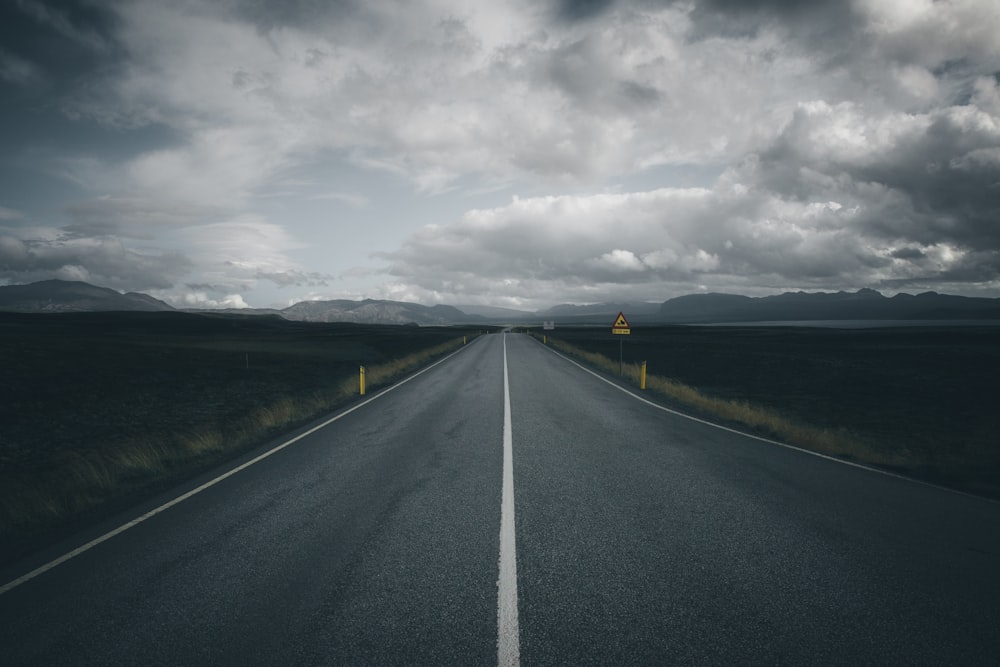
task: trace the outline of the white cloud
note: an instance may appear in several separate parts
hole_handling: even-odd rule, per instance
[[[172,229],[198,224],[219,215],[219,211],[182,200],[169,201],[158,199],[102,196],[90,200],[72,202],[65,209],[73,221],[62,229],[76,237],[109,237],[141,239],[152,239],[157,233],[168,232]]]
[[[0,236],[0,259],[5,267],[22,263],[28,258],[28,249],[24,242],[17,238],[10,236]]]
[[[971,56],[978,60],[1000,55],[1000,17],[992,0],[948,0],[941,2],[930,0],[864,0],[857,3],[858,9],[867,20],[866,29],[875,35],[884,53],[897,59],[919,62],[932,67]]]
[[[175,295],[171,299],[172,305],[179,307],[205,309],[221,309],[225,308],[234,309],[242,309],[251,307],[244,300],[242,295],[238,294],[227,294],[220,298],[214,298],[204,291],[190,291]]]
[[[901,114],[870,119],[851,104],[804,103],[794,119],[764,155],[727,171],[711,189],[661,189],[647,192],[515,199],[503,208],[471,211],[452,224],[427,226],[412,236],[398,252],[387,254],[390,272],[403,284],[414,285],[436,300],[466,302],[495,290],[533,303],[552,304],[547,294],[572,294],[584,300],[592,290],[642,299],[662,299],[698,285],[722,291],[747,291],[747,286],[794,289],[921,284],[952,280],[961,275],[995,285],[1000,274],[997,252],[972,252],[966,240],[975,221],[942,223],[919,209],[938,206],[923,189],[927,163],[905,164],[925,152],[928,160],[956,151],[964,158],[952,168],[981,173],[983,164],[997,177],[994,149],[967,149],[994,135],[994,123],[971,107],[953,108],[934,116]],[[897,174],[898,182],[876,180],[882,171]],[[907,168],[916,172],[912,182],[906,177]],[[1000,193],[982,194],[995,200]]]
[[[327,192],[320,194],[311,196],[310,199],[321,200],[338,201],[355,208],[365,208],[370,202],[366,197],[356,194],[341,192]]]
[[[615,249],[610,252],[602,254],[598,259],[589,262],[594,268],[609,270],[613,272],[642,272],[645,268],[643,263],[632,251]]]
[[[18,220],[24,217],[23,214],[16,210],[0,206],[0,221],[11,221]]]
[[[278,274],[299,268],[288,256],[288,252],[301,247],[301,243],[292,238],[285,228],[254,215],[242,215],[229,220],[182,228],[166,238],[190,249],[190,257],[199,267],[207,282],[235,290],[251,286],[260,274]]]
[[[62,208],[71,220],[54,239],[26,241],[19,271],[85,272],[94,278],[141,274],[145,283],[198,285],[207,303],[267,286],[314,290],[338,279],[337,292],[367,293],[377,269],[301,265],[295,258],[309,237],[310,222],[299,221],[289,201],[298,196],[347,204],[331,208],[348,224],[379,225],[389,277],[380,294],[438,300],[498,299],[506,303],[601,299],[615,293],[657,298],[701,285],[708,289],[845,288],[896,281],[970,280],[982,285],[997,281],[1000,198],[1000,16],[990,0],[708,3],[616,2],[564,10],[529,2],[466,3],[455,0],[397,3],[167,3],[139,0],[117,6],[115,47],[128,58],[92,74],[63,103],[80,123],[97,120],[124,133],[166,126],[170,141],[117,155],[64,154],[52,160],[53,172],[89,194]],[[95,52],[109,52],[107,38],[33,2],[25,5],[36,20]],[[456,215],[456,200],[506,188],[532,194],[498,207],[491,203]],[[420,211],[383,206],[379,181],[408,181]],[[672,187],[692,165],[722,176],[710,187]],[[0,52],[0,77],[27,77],[22,56]],[[175,286],[178,300],[199,289]]]
[[[133,55],[122,77],[80,105],[87,114],[121,124],[166,123],[184,134],[183,145],[141,155],[127,167],[133,185],[146,193],[166,192],[189,201],[239,202],[290,164],[323,150],[344,150],[354,154],[356,162],[405,174],[421,191],[444,193],[469,174],[489,183],[530,177],[554,184],[598,181],[656,165],[729,160],[776,130],[794,107],[782,93],[794,86],[800,94],[819,89],[805,59],[787,51],[776,33],[765,33],[752,41],[712,40],[688,42],[686,7],[628,9],[587,30],[555,24],[541,26],[537,12],[519,11],[512,5],[470,6],[463,3],[409,3],[390,12],[364,7],[346,20],[277,26],[264,30],[239,18],[199,6],[138,2],[122,7],[123,40]]]
[[[0,237],[0,278],[17,283],[53,278],[84,281],[125,290],[161,289],[171,286],[190,266],[189,260],[180,253],[169,251],[146,251],[128,247],[118,239],[78,238],[64,236],[53,239],[28,239],[9,234]]]
[[[281,143],[280,138],[248,128],[233,127],[204,130],[194,135],[189,143],[182,147],[148,152],[134,159],[126,168],[131,187],[151,199],[181,201],[189,205],[216,206],[235,208],[242,206],[253,192],[265,184],[271,176],[288,164],[287,149]]]

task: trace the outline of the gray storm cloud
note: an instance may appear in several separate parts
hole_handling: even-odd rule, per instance
[[[713,187],[697,194],[698,206],[677,206],[692,193],[673,189],[613,197],[584,195],[557,202],[548,198],[470,215],[452,224],[423,230],[390,256],[392,274],[435,293],[475,285],[519,278],[516,287],[528,298],[576,285],[623,284],[645,297],[661,298],[697,285],[745,292],[748,285],[774,289],[872,286],[887,289],[991,289],[1000,279],[1000,96],[997,83],[1000,76],[1000,18],[988,2],[960,2],[905,6],[882,3],[700,2],[691,13],[687,45],[712,43],[723,53],[731,37],[772,46],[774,34],[788,39],[770,54],[778,74],[804,66],[819,83],[800,91],[770,87],[776,108],[800,97],[772,128],[761,115],[749,140],[727,144],[732,165]],[[584,105],[606,104],[607,97],[581,83],[587,49],[578,42],[568,63],[550,73],[553,81]],[[631,3],[587,3],[578,14],[604,16]],[[489,236],[476,232],[475,219],[485,216],[493,220]],[[717,93],[722,104],[734,103],[732,90]],[[726,124],[713,119],[709,126],[724,130]],[[434,259],[426,267],[418,260],[425,255]]]
[[[116,239],[95,239],[23,240],[9,236],[0,236],[0,278],[13,282],[28,282],[56,277],[65,280],[78,280],[130,291],[164,289],[172,286],[190,264],[188,259],[177,253],[145,253],[130,249]]]
[[[434,292],[483,288],[484,283],[517,277],[526,297],[575,284],[632,284],[647,298],[666,296],[679,286],[707,285],[736,291],[750,284],[773,286],[849,287],[863,285],[894,289],[946,285],[952,288],[965,281],[996,283],[1000,266],[1000,122],[997,114],[998,82],[993,77],[976,79],[968,103],[920,113],[885,111],[871,115],[855,104],[803,103],[775,139],[728,171],[712,188],[516,201],[501,209],[471,213],[455,224],[429,228],[412,237],[401,251],[390,255],[392,273]]]
[[[0,129],[12,150],[3,165],[17,173],[32,169],[63,186],[62,200],[25,214],[17,192],[0,190],[4,246],[3,278],[12,281],[72,273],[127,287],[209,285],[204,301],[221,301],[228,290],[249,293],[259,281],[288,290],[339,284],[329,276],[366,276],[365,292],[426,301],[523,300],[599,300],[621,295],[657,299],[701,288],[759,293],[785,289],[870,287],[985,292],[1000,288],[1000,14],[991,0],[926,2],[751,0],[609,0],[483,3],[135,2],[107,5],[33,0],[5,8],[0,83],[12,101]],[[320,222],[299,220],[294,198],[317,205],[353,204],[355,223],[379,227],[382,245],[366,264],[351,267],[301,261]],[[376,185],[355,193],[346,181],[307,178],[332,159],[357,182],[408,185],[423,211],[384,213]],[[124,140],[113,147],[78,141],[66,149],[33,124],[37,108],[53,109],[82,136],[90,126]],[[65,44],[71,59],[39,47],[45,40]],[[483,193],[523,194],[504,206]],[[370,277],[382,269],[389,282],[375,287]],[[712,177],[679,178],[687,170]]]

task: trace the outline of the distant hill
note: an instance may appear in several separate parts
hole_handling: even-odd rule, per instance
[[[227,308],[212,309],[196,308],[182,308],[184,312],[199,314],[212,313],[210,314],[233,315],[245,317],[258,316],[266,317],[267,316],[275,316],[282,317],[282,311],[278,309],[262,308],[235,308],[229,307]]]
[[[502,320],[518,322],[535,317],[535,312],[527,311],[509,308],[477,305],[458,305],[457,308],[464,313],[468,315],[472,315],[493,320]]]
[[[370,324],[401,324],[442,325],[483,321],[482,317],[465,313],[454,307],[442,305],[430,307],[412,303],[377,300],[351,301],[347,300],[301,302],[282,310],[270,309],[234,309],[212,310],[185,309],[185,312],[258,316],[279,315],[287,320],[313,322],[346,322]],[[121,293],[111,289],[74,281],[48,280],[24,285],[0,286],[0,311],[33,313],[128,311],[175,311],[169,304],[142,293]]]
[[[350,322],[372,324],[397,324],[446,325],[480,320],[481,318],[467,314],[452,306],[439,305],[431,307],[405,302],[366,299],[361,301],[341,300],[299,302],[279,312],[286,318],[292,320],[315,322]]]
[[[900,294],[888,298],[875,290],[862,289],[855,292],[817,293],[797,292],[757,298],[737,295],[713,293],[681,296],[664,302],[660,308],[659,320],[669,323],[704,323],[811,320],[943,320],[1000,319],[1000,299],[965,297],[926,292],[918,295]]]
[[[545,310],[536,312],[535,316],[540,319],[566,323],[609,323],[613,322],[619,312],[624,312],[631,322],[642,321],[648,322],[657,316],[661,306],[656,303],[630,302],[622,303],[606,303],[582,305],[561,304]]]
[[[579,305],[573,304],[560,304],[547,309],[531,311],[485,306],[457,306],[462,311],[471,315],[476,315],[495,322],[534,322],[551,321],[568,324],[612,322],[619,312],[625,312],[628,317],[648,322],[658,315],[661,303],[624,302],[622,303],[606,303]]]
[[[0,311],[32,313],[83,312],[106,311],[173,311],[173,307],[146,294],[130,292],[124,294],[108,288],[99,287],[77,281],[48,280],[24,285],[0,286]]]
[[[916,295],[898,294],[889,298],[870,288],[853,292],[791,292],[773,296],[757,297],[716,293],[685,295],[661,303],[609,303],[585,305],[562,304],[546,310],[531,312],[483,306],[468,306],[470,312],[448,305],[426,306],[413,303],[383,300],[333,300],[300,302],[282,310],[264,309],[184,310],[191,313],[231,314],[245,316],[279,316],[289,320],[309,322],[346,322],[364,324],[406,324],[431,325],[472,324],[482,322],[526,323],[552,321],[563,324],[609,324],[619,311],[624,312],[632,324],[707,323],[815,320],[947,320],[1000,319],[1000,299],[964,297],[928,292]],[[123,311],[175,311],[169,304],[142,293],[122,293],[82,282],[49,280],[25,285],[0,286],[0,311],[37,313]]]

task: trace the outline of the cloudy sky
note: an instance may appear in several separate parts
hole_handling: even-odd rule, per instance
[[[420,302],[539,308],[563,302],[656,301],[703,290],[760,295],[792,290],[934,291],[1000,297],[1000,9],[994,0],[647,0],[529,1],[181,0],[6,0],[0,9],[0,285],[58,278],[153,294],[177,306],[282,306],[309,298],[387,298]]]

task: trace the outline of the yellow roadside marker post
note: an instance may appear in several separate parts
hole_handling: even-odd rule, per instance
[[[360,370],[360,375],[359,379],[360,389],[360,395],[364,396],[366,392],[365,379],[365,367],[361,365]]]

